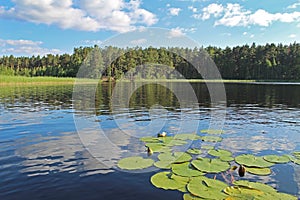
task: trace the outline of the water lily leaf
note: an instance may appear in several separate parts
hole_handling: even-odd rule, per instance
[[[287,200],[297,200],[299,199],[295,196],[289,194],[277,192],[278,193],[272,193],[272,194],[275,198],[272,199]]]
[[[160,188],[167,190],[178,190],[182,192],[186,192],[186,186],[189,181],[189,179],[190,178],[186,177],[177,176],[169,172],[159,172],[151,177],[151,182],[155,187]]]
[[[173,164],[172,167],[172,172],[177,175],[179,176],[188,177],[194,177],[204,175],[204,173],[197,170],[192,166],[191,165],[189,162],[184,162],[186,163],[177,164]]]
[[[187,188],[190,193],[195,196],[206,199],[224,199],[228,196],[226,194],[221,191],[229,185],[226,184],[218,180],[208,178],[203,176],[198,176],[200,177],[196,177],[192,178],[190,182],[188,183]]]
[[[164,161],[158,160],[160,161],[155,162],[154,165],[156,167],[162,169],[171,169],[171,166],[172,162],[168,160]]]
[[[169,148],[170,147],[166,147],[163,143],[146,143],[146,144],[145,146],[150,148],[153,152],[163,152],[168,150]]]
[[[203,200],[203,198],[200,198],[187,193],[183,195],[183,200]]]
[[[222,138],[217,136],[202,136],[201,139],[202,141],[211,142],[221,142],[222,140]]]
[[[159,142],[158,138],[150,137],[143,137],[139,139],[142,141],[148,143],[155,143]]]
[[[187,152],[188,153],[198,155],[202,153],[203,152],[199,149],[193,148],[192,149],[188,149]]]
[[[220,159],[216,159],[202,158],[198,158],[197,160],[193,160],[191,163],[195,168],[203,172],[210,173],[218,173],[224,171],[226,171],[230,166],[228,162],[221,161]]]
[[[259,175],[263,175],[261,176],[266,175],[272,174],[271,173],[271,169],[269,168],[259,168],[249,167],[245,167],[247,172],[252,174]]]
[[[286,163],[290,161],[290,158],[288,156],[284,155],[280,156],[276,155],[267,155],[263,157],[266,161],[274,163]]]
[[[175,139],[182,140],[197,140],[201,138],[200,136],[195,133],[188,133],[186,134],[178,134],[174,136]]]
[[[202,145],[201,148],[204,149],[211,150],[209,149],[214,149],[214,146],[208,145]]]
[[[261,191],[256,189],[246,187],[234,186],[230,186],[226,188],[225,187],[224,192],[227,194],[234,197],[237,197],[242,200],[244,199],[245,200],[250,199],[254,199],[255,196],[259,196],[264,194],[265,193]]]
[[[129,170],[135,170],[147,168],[152,166],[154,162],[154,160],[150,159],[145,159],[141,157],[129,157],[119,160],[118,165],[119,168]]]
[[[229,156],[222,156],[218,158],[221,159],[219,160],[230,162],[228,161],[232,161],[235,159],[233,157]]]
[[[179,146],[187,144],[187,142],[186,141],[174,139],[175,140],[173,140],[168,143],[166,143],[166,146],[172,147],[173,146]]]
[[[267,193],[272,193],[277,192],[274,188],[268,185],[258,182],[252,182],[244,180],[239,180],[241,181],[234,181],[233,185],[240,186],[247,187],[247,188],[259,190]]]
[[[205,129],[200,131],[201,133],[214,134],[222,134],[226,131],[222,130],[209,129]]]
[[[240,164],[249,167],[253,167],[266,168],[271,166],[275,163],[271,163],[263,159],[263,157],[260,157],[249,154],[242,154],[244,155],[240,155],[235,158],[235,161]]]
[[[221,149],[212,149],[208,151],[208,155],[209,154],[216,157],[228,157],[232,156],[232,153],[230,151]]]
[[[162,154],[158,155],[158,159],[162,161],[170,161],[170,163],[181,163],[190,161],[192,158],[193,157],[189,154],[184,152],[176,152],[172,153],[170,152],[166,152],[164,153],[160,153]]]

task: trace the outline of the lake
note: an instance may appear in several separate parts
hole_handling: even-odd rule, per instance
[[[98,86],[94,92],[95,96],[84,96],[79,103],[74,99],[73,85],[37,86],[9,86],[0,88],[0,199],[145,199],[182,199],[182,192],[158,189],[151,184],[150,177],[159,171],[154,167],[149,170],[131,173],[127,171],[119,170],[115,165],[119,159],[132,155],[139,155],[146,156],[144,144],[137,139],[144,136],[154,136],[159,132],[165,131],[170,134],[197,132],[199,135],[201,130],[209,128],[209,123],[218,119],[213,119],[212,113],[220,113],[224,118],[222,141],[218,143],[210,144],[216,147],[229,150],[236,156],[245,153],[250,153],[258,156],[272,154],[290,154],[295,151],[300,151],[300,84],[252,83],[225,83],[226,102],[220,102],[220,105],[212,105],[210,94],[205,83],[190,83],[197,98],[197,103],[191,98],[186,101],[180,101],[172,91],[183,91],[182,83],[171,82],[162,84],[149,83],[137,88],[132,94],[126,90],[136,83],[122,83],[118,85],[114,83],[104,83]],[[249,174],[242,178],[234,174],[235,179],[258,181],[275,187],[278,191],[300,196],[299,190],[300,182],[300,166],[290,162],[285,164],[277,164],[271,167],[272,173],[267,176],[257,176]],[[197,142],[188,145],[195,148],[202,145]],[[121,91],[114,97],[114,90],[118,87]],[[128,103],[121,102],[122,98],[128,98]],[[99,138],[98,129],[105,137]],[[88,85],[81,89],[89,91]],[[85,103],[84,98],[89,99]]]

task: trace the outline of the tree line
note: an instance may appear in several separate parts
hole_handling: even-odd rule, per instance
[[[125,74],[131,78],[171,78],[175,76],[175,72],[179,72],[183,78],[192,79],[202,78],[195,68],[192,63],[199,63],[199,56],[203,56],[203,48],[183,48],[179,47],[159,48],[150,47],[146,48],[139,47],[131,48],[119,48],[110,46],[101,48],[96,45],[92,47],[81,47],[75,48],[72,54],[53,55],[49,54],[44,56],[16,57],[12,55],[0,57],[0,74],[5,75],[38,76],[76,77],[78,71],[81,66],[85,65],[90,67],[87,73],[87,77],[93,78],[104,77],[119,79]],[[300,44],[296,42],[288,45],[276,44],[255,45],[256,44],[222,48],[209,46],[204,49],[215,63],[224,79],[243,79],[266,80],[300,80]],[[147,64],[147,68],[141,68]]]

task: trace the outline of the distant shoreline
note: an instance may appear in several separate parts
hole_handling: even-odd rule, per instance
[[[84,84],[95,84],[95,79],[91,79],[81,80],[77,82],[78,79],[74,78],[49,77],[36,77],[14,76],[6,76],[0,75],[0,86],[8,86],[31,85],[59,85],[68,84],[68,85],[77,83]],[[130,80],[122,80],[122,82],[154,82],[152,81],[159,82],[181,82],[202,83],[242,83],[265,84],[300,84],[300,80],[229,80],[225,79],[217,80],[190,79],[137,79],[132,81]],[[100,79],[99,83],[102,82],[110,82],[108,81],[101,81]],[[114,82],[121,82],[117,80],[118,81],[111,81]]]

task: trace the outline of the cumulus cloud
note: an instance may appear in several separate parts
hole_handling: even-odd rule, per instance
[[[198,11],[196,7],[190,6],[187,8],[192,11],[194,13],[196,13]]]
[[[155,24],[157,20],[156,16],[151,12],[141,8],[141,2],[138,0],[131,0],[128,2],[124,0],[112,0],[108,1],[100,0],[80,0],[76,1],[68,0],[60,1],[62,0],[11,0],[14,2],[15,6],[8,9],[0,8],[0,16],[15,19],[27,21],[39,24],[56,25],[63,29],[73,29],[85,31],[112,30],[119,32],[126,32],[135,29],[137,25],[141,25],[143,24],[149,26]]]
[[[249,10],[245,9],[240,5],[236,3],[235,4],[229,3],[225,6],[221,4],[217,4],[213,3],[202,9],[202,14],[194,16],[195,18],[199,18],[203,20],[207,20],[211,18],[215,18],[216,20],[214,24],[215,26],[222,25],[231,27],[238,26],[246,26],[253,25],[262,26],[266,27],[271,25],[272,23],[277,21],[285,23],[300,22],[300,12],[282,13],[270,13],[262,9],[252,12]]]
[[[295,34],[291,34],[290,33],[289,38],[296,38],[297,35]]]
[[[295,9],[300,6],[300,0],[299,1],[287,7],[289,9]]]
[[[169,14],[173,16],[178,16],[180,11],[181,11],[181,8],[169,8],[168,11],[169,9]]]
[[[185,35],[187,34],[185,33],[191,32],[189,33],[194,33],[196,30],[196,28],[185,28],[175,27],[177,28],[173,28],[169,31],[168,36],[168,38],[172,38],[181,37]]]
[[[59,54],[62,52],[58,49],[50,49],[44,48],[40,45],[44,44],[40,41],[24,40],[6,40],[0,39],[1,52],[4,54],[24,55],[38,55],[55,54]]]

